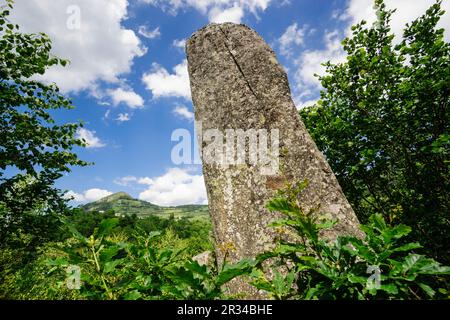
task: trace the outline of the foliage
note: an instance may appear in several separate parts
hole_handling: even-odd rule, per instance
[[[110,217],[99,222],[90,236],[84,236],[69,222],[65,222],[72,236],[62,242],[46,245],[37,259],[14,273],[2,272],[6,277],[0,288],[0,296],[18,299],[222,299],[230,298],[222,291],[223,285],[238,276],[248,275],[252,285],[267,292],[271,298],[280,299],[420,299],[449,297],[447,284],[450,267],[443,266],[434,260],[416,253],[421,246],[417,242],[405,243],[401,240],[412,230],[404,225],[389,226],[380,215],[373,215],[362,229],[366,235],[364,239],[350,236],[341,236],[335,241],[324,241],[320,235],[322,230],[334,226],[333,222],[322,221],[318,223],[301,209],[293,192],[299,192],[304,184],[299,184],[298,188],[280,191],[279,195],[268,203],[269,210],[283,213],[285,218],[271,223],[280,235],[276,248],[257,256],[255,260],[243,260],[233,265],[226,263],[217,271],[213,261],[207,265],[200,265],[191,258],[195,252],[187,253],[191,247],[189,239],[181,239],[171,227],[164,232],[158,231],[147,232],[141,229],[128,235],[120,227],[122,217]],[[74,265],[81,268],[81,285],[79,290],[69,290],[67,286],[67,268]],[[14,264],[12,256],[18,252],[1,250],[0,259]],[[368,278],[377,270],[380,275],[380,287]]]
[[[110,218],[102,221],[91,236],[85,237],[71,226],[72,238],[58,246],[62,254],[47,261],[47,265],[52,268],[50,272],[62,291],[67,293],[65,280],[67,276],[65,270],[70,265],[75,265],[81,267],[81,286],[78,292],[78,298],[90,299],[212,299],[225,297],[220,289],[223,284],[250,269],[250,263],[245,261],[235,266],[226,264],[218,273],[212,265],[202,266],[188,256],[184,255],[185,247],[173,239],[173,233],[168,232],[171,239],[165,239],[161,232],[137,232],[129,239],[124,234],[113,232],[119,223],[119,218]],[[167,246],[167,240],[171,245]]]
[[[12,23],[8,18],[13,1],[8,0],[0,9],[0,207],[0,244],[5,245],[11,236],[20,232],[31,232],[31,230],[24,230],[33,219],[35,209],[44,214],[36,217],[36,221],[43,220],[54,210],[63,210],[65,201],[61,197],[61,192],[53,187],[54,181],[70,170],[70,166],[87,164],[77,158],[76,154],[72,152],[73,146],[83,146],[84,142],[74,137],[81,124],[75,123],[57,125],[51,114],[52,110],[73,108],[70,101],[61,94],[55,84],[45,84],[37,80],[49,67],[60,65],[65,66],[68,62],[50,55],[51,41],[46,34],[27,34],[19,32],[19,26]]]
[[[11,299],[84,299],[88,298],[103,299],[108,299],[108,294],[100,294],[105,287],[97,288],[93,285],[85,287],[81,290],[68,290],[66,282],[67,275],[66,271],[69,261],[73,262],[85,259],[94,262],[93,254],[86,241],[94,239],[95,247],[102,252],[126,244],[121,254],[126,256],[117,255],[110,258],[109,262],[122,259],[131,260],[127,263],[118,263],[116,268],[131,267],[122,271],[116,277],[126,276],[131,278],[137,276],[139,268],[147,269],[146,266],[138,264],[139,259],[144,260],[138,255],[143,254],[145,246],[151,246],[155,252],[162,252],[168,249],[177,252],[178,268],[184,271],[184,264],[197,254],[212,249],[212,244],[209,238],[210,224],[195,220],[190,222],[160,218],[154,216],[138,219],[134,216],[122,216],[116,217],[114,211],[104,212],[88,212],[77,207],[65,213],[65,222],[54,231],[53,241],[48,239],[35,250],[28,250],[26,244],[34,237],[29,234],[21,233],[20,246],[0,248],[0,272],[2,279],[0,286],[0,297]],[[83,265],[83,274],[91,274],[90,279],[95,279],[99,274],[94,264],[88,262]],[[106,235],[99,236],[99,232],[103,232],[105,220],[115,222],[106,231]],[[106,279],[108,285],[114,286],[115,277],[109,277],[113,274],[108,271]],[[76,259],[69,255],[67,251],[76,252],[80,256]],[[124,298],[119,291],[113,294],[115,298]],[[195,290],[200,290],[201,281],[196,284]],[[191,268],[196,268],[196,262],[191,261]],[[105,262],[102,257],[99,261],[101,267]],[[151,241],[144,241],[146,236],[151,236]],[[208,270],[214,270],[213,266],[208,266]],[[55,262],[47,263],[48,258]],[[199,270],[204,267],[198,266]]]
[[[333,226],[334,222],[326,221],[316,222],[311,213],[304,212],[295,199],[295,195],[281,194],[269,202],[267,206],[269,210],[282,213],[285,218],[271,224],[283,234],[290,234],[289,231],[293,231],[295,237],[280,237],[276,248],[260,255],[256,258],[257,264],[251,275],[253,279],[252,284],[259,289],[267,291],[272,298],[279,299],[421,299],[441,297],[448,297],[449,293],[445,279],[450,275],[450,267],[443,266],[431,258],[415,253],[415,250],[422,246],[417,242],[401,243],[402,238],[411,233],[411,228],[402,224],[392,226],[388,225],[380,214],[372,215],[367,224],[361,226],[366,238],[362,239],[352,236],[340,236],[334,241],[327,241],[320,237],[321,231]],[[273,277],[267,277],[268,263],[272,269]],[[375,281],[379,273],[379,284]]]
[[[114,229],[115,232],[120,232],[124,234],[128,237],[132,237],[135,230],[140,229],[145,232],[149,233],[157,231],[162,233],[165,237],[165,242],[166,246],[171,246],[170,238],[175,239],[176,238],[175,242],[185,243],[187,248],[186,252],[193,255],[202,251],[212,250],[212,244],[210,240],[210,235],[212,227],[209,220],[202,219],[198,220],[183,216],[181,219],[168,218],[162,218],[156,215],[150,215],[139,218],[134,214],[130,215],[117,216],[118,224]],[[102,220],[116,217],[116,212],[112,210],[104,211],[86,211],[81,208],[76,208],[67,212],[65,216],[68,222],[79,232],[85,237],[89,237]],[[71,233],[66,233],[66,237],[70,237]],[[172,235],[165,235],[169,233]]]
[[[0,287],[0,299],[11,299],[26,300],[47,299],[51,300],[68,299],[79,299],[80,297],[78,290],[69,290],[61,280],[54,277],[49,273],[50,269],[45,262],[50,258],[57,258],[61,253],[48,245],[35,253],[35,258],[31,260],[28,259],[28,254],[24,248],[0,248],[0,272],[1,276]]]
[[[392,12],[386,8],[382,0],[376,0],[376,6],[378,19],[372,27],[366,27],[364,21],[352,27],[352,36],[343,41],[343,47],[347,54],[347,61],[339,64],[326,63],[327,74],[320,78],[323,88],[320,100],[315,106],[302,110],[301,115],[311,135],[328,160],[344,191],[361,221],[368,221],[368,217],[375,213],[382,214],[385,220],[408,224],[413,228],[409,239],[421,239],[427,252],[445,263],[450,262],[448,247],[450,232],[449,214],[450,210],[449,156],[450,44],[444,40],[444,30],[435,27],[443,13],[439,0],[422,16],[405,27],[402,41],[396,45],[389,25]]]

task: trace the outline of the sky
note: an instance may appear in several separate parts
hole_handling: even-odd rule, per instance
[[[94,164],[87,167],[76,167],[57,182],[57,188],[67,190],[73,204],[91,202],[118,191],[124,191],[136,198],[165,206],[188,204],[206,204],[207,200],[201,165],[178,165],[172,160],[171,153],[178,141],[172,141],[172,133],[179,128],[188,129],[193,138],[194,118],[184,46],[185,42],[194,32],[210,22],[228,22],[243,23],[256,30],[275,51],[280,62],[287,71],[293,98],[298,109],[311,104],[318,99],[321,87],[315,75],[324,73],[321,64],[329,60],[335,63],[346,60],[340,44],[349,33],[351,25],[364,19],[370,23],[375,19],[372,0],[55,0],[17,0],[10,20],[19,24],[23,32],[46,32],[53,41],[53,54],[70,60],[70,66],[51,68],[41,77],[42,81],[55,82],[66,95],[72,99],[75,109],[53,114],[59,122],[83,121],[84,127],[76,134],[86,140],[88,147],[74,149],[80,158]],[[392,27],[398,41],[406,23],[420,16],[435,1],[431,0],[385,0],[388,7],[398,9],[393,16]],[[450,40],[450,14],[446,13],[439,25],[446,30],[445,37]],[[450,1],[443,0],[443,8],[450,12]]]

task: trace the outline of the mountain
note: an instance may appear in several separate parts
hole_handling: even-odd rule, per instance
[[[139,215],[145,215],[154,214],[160,211],[158,206],[145,201],[138,200],[133,198],[128,194],[124,192],[118,192],[100,199],[94,202],[86,204],[81,207],[88,211],[102,211],[113,210],[119,215],[123,215],[125,214],[130,215],[134,214]]]
[[[159,206],[146,201],[136,199],[124,192],[118,192],[93,202],[80,206],[87,211],[103,211],[114,210],[117,215],[130,215],[135,214],[139,217],[145,217],[151,215],[155,215],[164,218],[168,218],[173,214],[174,218],[179,219],[185,217],[191,219],[209,219],[209,211],[207,205],[185,205],[170,207]]]

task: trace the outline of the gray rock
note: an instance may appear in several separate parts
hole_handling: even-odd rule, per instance
[[[252,257],[273,246],[275,233],[267,224],[279,216],[266,210],[265,203],[288,182],[299,182],[307,179],[309,184],[299,197],[300,202],[306,210],[319,209],[320,215],[339,220],[338,224],[331,230],[324,233],[323,237],[331,240],[342,234],[360,235],[358,220],[342,191],[332,171],[308,133],[292,100],[287,75],[277,59],[274,52],[255,31],[244,25],[226,24],[211,24],[199,30],[188,40],[186,45],[189,73],[196,121],[201,123],[203,133],[198,133],[202,154],[203,168],[216,244],[216,255],[220,265],[225,256],[232,262],[248,257]],[[278,128],[279,136],[279,150],[272,150],[279,163],[274,172],[264,172],[262,163],[255,163],[249,159],[239,164],[213,163],[204,152],[209,147],[204,134],[209,129],[216,129],[225,135],[227,129],[256,130],[265,129],[269,133]],[[229,292],[233,294],[245,293],[247,298],[265,297],[239,278],[228,285]],[[255,151],[246,143],[247,151]]]

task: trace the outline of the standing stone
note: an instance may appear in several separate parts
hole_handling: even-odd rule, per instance
[[[277,60],[274,52],[255,31],[244,25],[226,24],[211,24],[197,31],[188,41],[186,46],[192,95],[195,111],[198,139],[203,162],[203,170],[213,225],[218,263],[222,264],[224,257],[233,262],[253,256],[273,247],[275,232],[266,225],[280,216],[264,208],[268,200],[288,182],[296,183],[307,179],[309,183],[298,198],[305,210],[318,208],[322,216],[338,220],[339,224],[322,235],[327,239],[332,239],[341,234],[360,235],[358,220],[342,191],[331,169],[309,135],[292,100],[286,73]],[[249,131],[267,129],[272,145],[279,148],[273,152],[280,164],[274,172],[261,171],[263,164],[252,161],[250,156],[241,164],[216,163],[209,161],[212,153],[205,154],[208,144],[221,139],[207,137],[207,129],[214,129],[225,137],[229,129]],[[227,286],[231,294],[245,293],[247,298],[263,297],[239,278]],[[279,144],[277,147],[276,135],[270,135],[278,129]],[[248,144],[246,152],[256,153]],[[226,142],[232,142],[230,137]]]

